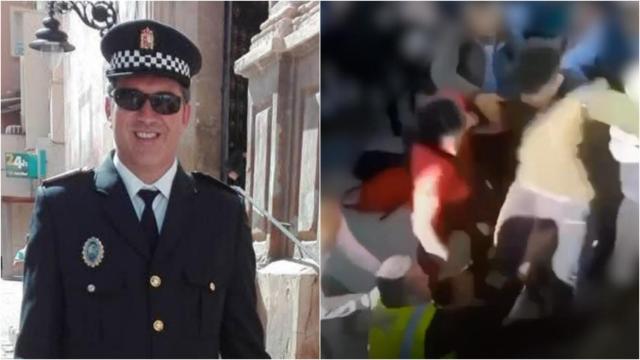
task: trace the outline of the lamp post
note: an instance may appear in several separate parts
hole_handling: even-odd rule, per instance
[[[68,42],[68,36],[64,31],[60,30],[60,23],[54,16],[57,14],[64,14],[72,10],[76,12],[84,24],[94,29],[99,30],[101,36],[117,22],[117,12],[113,3],[109,1],[100,1],[96,2],[86,1],[47,1],[48,15],[43,21],[44,28],[37,30],[35,34],[36,39],[29,44],[30,48],[42,52],[44,56],[49,58],[48,64],[52,70],[57,66],[63,54],[74,50],[75,46]]]

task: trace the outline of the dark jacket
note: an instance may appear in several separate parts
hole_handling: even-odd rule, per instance
[[[517,45],[513,43],[512,39],[507,37],[500,40],[505,43],[494,48],[492,68],[496,82],[496,90],[482,89],[486,74],[486,67],[487,57],[481,44],[472,38],[461,29],[451,26],[444,34],[435,53],[430,72],[433,82],[438,90],[452,90],[462,93],[467,97],[484,92],[497,93],[504,97],[509,97],[514,95],[515,90],[510,77],[511,68],[513,64]]]
[[[15,352],[16,357],[47,358],[51,357],[170,358],[266,357],[262,327],[256,311],[255,257],[242,203],[234,192],[214,179],[202,174],[187,175],[179,166],[175,177],[162,231],[155,253],[151,254],[127,192],[112,162],[112,152],[98,169],[75,172],[44,183],[38,190],[31,226],[31,236],[26,257],[20,333]],[[97,237],[104,246],[104,258],[98,266],[91,268],[83,260],[83,246],[90,237]],[[150,281],[153,275],[159,276],[160,282]],[[159,319],[163,326],[153,326]]]

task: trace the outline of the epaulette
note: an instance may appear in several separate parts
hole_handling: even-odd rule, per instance
[[[78,168],[70,170],[48,178],[42,181],[42,185],[47,186],[65,179],[69,179],[79,175],[83,175],[91,172],[93,169],[89,167],[84,167],[82,168]]]
[[[241,196],[237,191],[227,184],[216,178],[212,176],[195,170],[192,174],[193,178],[199,182],[201,182],[215,186],[217,188],[227,192],[236,196]]]

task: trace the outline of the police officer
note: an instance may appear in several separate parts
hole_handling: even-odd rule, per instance
[[[201,55],[197,47],[185,36],[171,27],[149,20],[137,20],[116,25],[102,39],[101,50],[109,65],[106,75],[112,85],[104,106],[114,132],[115,148],[98,168],[78,170],[48,180],[38,189],[26,258],[20,332],[15,351],[16,357],[200,358],[237,357],[266,358],[263,330],[256,310],[255,259],[243,205],[236,192],[213,178],[199,173],[187,174],[175,158],[178,144],[190,118],[189,90],[190,80],[201,68]]]

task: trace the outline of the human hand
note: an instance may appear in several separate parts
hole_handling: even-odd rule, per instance
[[[239,177],[238,173],[232,170],[232,171],[229,172],[228,175],[229,178],[235,181],[235,179],[236,181]]]
[[[500,121],[500,105],[505,99],[494,93],[481,93],[476,96],[473,100],[474,103],[480,111],[490,122],[495,123]]]

